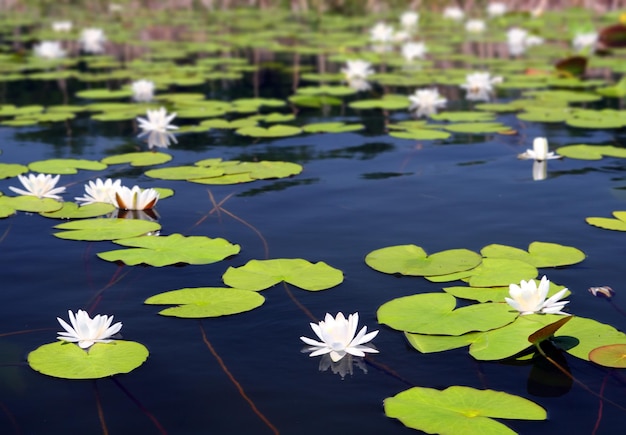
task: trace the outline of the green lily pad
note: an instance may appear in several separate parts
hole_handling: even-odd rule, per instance
[[[210,238],[203,236],[190,236],[186,237],[179,234],[173,234],[168,236],[147,236],[115,240],[114,243],[133,248],[108,251],[96,254],[100,258],[107,261],[121,261],[128,265],[147,264],[158,267],[180,263],[193,264],[209,264],[221,261],[230,256],[238,254],[240,250],[240,246],[221,238]]]
[[[224,283],[232,287],[257,291],[266,289],[284,281],[305,290],[314,291],[325,290],[340,284],[343,280],[343,273],[323,262],[313,263],[303,259],[273,259],[269,260],[251,260],[242,267],[229,267],[222,277]]]
[[[429,140],[448,139],[451,135],[451,133],[433,129],[410,129],[403,131],[390,131],[390,136],[403,139],[420,140]]]
[[[442,288],[444,291],[458,298],[473,300],[480,302],[501,302],[505,300],[505,297],[510,297],[509,292],[509,286],[489,287],[478,287],[458,286]],[[566,287],[558,285],[551,281],[550,282],[548,296],[551,296]],[[570,294],[570,292],[566,292],[566,296]]]
[[[535,332],[528,337],[528,341],[535,345],[537,345],[546,340],[552,337],[557,330],[561,328],[564,324],[570,321],[574,317],[570,316],[562,316],[560,319],[553,323],[549,324]]]
[[[532,334],[544,327],[559,320],[563,316],[548,314],[532,314],[528,315],[519,316],[514,322],[497,329],[495,329],[485,332],[481,335],[470,345],[469,352],[476,360],[500,360],[509,358],[529,348],[531,344],[528,339]]]
[[[191,180],[201,178],[208,178],[220,176],[224,174],[224,170],[219,167],[182,166],[176,167],[169,167],[149,170],[145,172],[146,176],[153,178],[168,180]]]
[[[52,174],[77,174],[78,169],[91,170],[96,171],[106,169],[107,165],[103,163],[95,161],[80,159],[52,159],[33,162],[28,165],[30,170],[36,172]]]
[[[444,111],[439,113],[431,115],[431,119],[440,121],[459,122],[490,122],[495,118],[495,114],[488,112],[466,111],[458,111],[454,112],[450,111]]]
[[[581,144],[571,145],[557,148],[556,153],[565,157],[584,160],[600,160],[605,156],[622,158],[626,158],[626,149],[610,146],[589,145]]]
[[[561,347],[568,353],[578,358],[585,360],[589,360],[590,352],[599,347],[611,345],[622,345],[626,344],[626,334],[609,325],[601,323],[595,320],[576,316],[554,334],[554,342],[557,346]]]
[[[399,273],[413,276],[436,275],[443,275],[473,269],[481,263],[482,257],[475,252],[464,249],[453,249],[429,255],[420,247],[415,245],[400,245],[380,249],[370,252],[365,259],[366,264],[376,270],[388,274]]]
[[[301,165],[289,162],[273,161],[261,161],[257,162],[241,162],[235,165],[231,165],[227,166],[221,165],[219,166],[224,168],[225,174],[236,174],[245,173],[254,179],[262,179],[283,178],[298,174],[304,169]]]
[[[128,98],[132,96],[132,90],[111,90],[104,88],[101,89],[90,89],[77,92],[76,96],[80,98],[91,99],[117,99]]]
[[[479,390],[463,386],[453,386],[441,391],[432,388],[414,387],[399,393],[384,400],[385,414],[389,417],[399,419],[405,426],[431,434],[452,435],[462,434],[467,435],[511,435],[517,433],[500,423],[492,419],[495,418],[534,420],[543,420],[547,419],[547,413],[542,407],[531,401],[524,398],[492,390]]]
[[[472,344],[483,332],[472,332],[457,336],[417,334],[405,332],[405,336],[412,347],[422,353],[432,353],[445,351],[464,347]]]
[[[84,205],[79,207],[76,203],[70,202],[64,202],[62,208],[56,211],[40,213],[44,217],[60,219],[76,219],[91,218],[105,215],[112,212],[116,209],[114,205],[103,203],[96,203]]]
[[[362,124],[346,124],[342,122],[325,122],[323,123],[318,123],[310,124],[303,126],[303,131],[309,133],[338,133],[358,131],[363,129],[366,127]]]
[[[338,97],[352,95],[358,92],[354,89],[348,86],[338,85],[334,86],[326,85],[321,86],[317,86],[303,87],[297,89],[297,94],[301,95],[310,96],[317,96],[324,95]]]
[[[15,209],[9,206],[0,203],[0,218],[5,218],[12,215],[16,213]]]
[[[385,324],[394,329],[418,334],[459,335],[475,331],[485,331],[501,327],[514,321],[519,313],[512,312],[508,304],[500,303],[484,303],[471,305],[456,309],[456,298],[448,293],[425,293],[394,299],[385,303],[378,309],[377,314],[379,323]]]
[[[116,340],[109,343],[96,343],[86,351],[75,344],[59,341],[41,346],[28,354],[28,363],[32,369],[48,376],[67,379],[97,379],[123,373],[128,373],[140,366],[145,362],[149,354],[148,349],[140,343],[129,341]]]
[[[260,127],[256,126],[244,127],[237,129],[235,132],[240,135],[261,138],[266,138],[283,137],[294,136],[300,134],[302,130],[298,127],[291,126],[285,125],[272,125],[271,127],[267,128]]]
[[[20,164],[16,164],[0,163],[0,179],[11,178],[28,172],[28,168],[25,166]]]
[[[161,227],[158,223],[141,220],[121,219],[95,218],[97,219],[88,219],[69,222],[57,225],[53,228],[69,230],[52,234],[62,239],[96,241],[121,239],[135,237],[159,230]]]
[[[518,283],[522,280],[527,280],[536,278],[538,274],[537,268],[526,262],[514,259],[484,258],[479,266],[472,270],[472,274],[468,278],[469,285],[473,287],[490,287],[505,286],[511,283]]]
[[[601,346],[592,350],[589,355],[589,360],[605,367],[626,368],[626,344],[615,344],[613,345],[609,345]]]
[[[371,99],[351,102],[349,105],[352,109],[370,109],[393,110],[398,110],[407,109],[409,106],[409,99],[405,96],[388,94],[379,99]]]
[[[610,218],[596,217],[588,217],[585,219],[588,224],[601,228],[606,229],[618,231],[626,231],[626,211],[615,211],[611,213],[615,216],[615,219]]]
[[[171,160],[172,156],[166,153],[154,152],[137,152],[133,153],[129,153],[111,156],[105,158],[101,160],[102,163],[108,165],[122,164],[127,163],[134,167],[155,165],[165,163]]]
[[[449,131],[457,133],[480,134],[492,133],[496,133],[505,131],[510,130],[510,128],[501,123],[495,122],[471,122],[467,123],[461,123],[445,125],[444,128]]]
[[[552,243],[540,242],[534,242],[529,245],[528,252],[520,249],[509,246],[496,244],[488,245],[481,250],[482,256],[488,258],[517,259],[529,263],[537,268],[554,267],[570,265],[576,264],[584,260],[585,254],[581,251],[575,248]]]
[[[49,198],[39,198],[32,196],[18,196],[16,197],[0,196],[0,206],[10,209],[21,211],[34,213],[51,212],[61,209],[63,205],[62,202]]]
[[[205,120],[200,123],[200,126],[209,128],[222,129],[236,129],[245,127],[256,126],[258,123],[257,119],[247,118],[229,121],[224,119],[213,119]]]
[[[159,305],[179,305],[175,307],[166,308],[158,313],[162,315],[184,318],[200,318],[215,317],[236,314],[252,310],[264,304],[265,298],[258,293],[253,291],[230,288],[214,288],[204,287],[202,288],[185,288],[166,292],[155,295],[145,300],[144,304]]]

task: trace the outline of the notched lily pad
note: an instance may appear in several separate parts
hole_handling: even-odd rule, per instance
[[[0,179],[15,177],[22,174],[28,172],[28,167],[24,166],[25,165],[18,164],[0,163]]]
[[[28,354],[28,363],[32,369],[48,376],[67,379],[97,379],[124,373],[128,373],[140,366],[145,362],[149,354],[148,349],[140,343],[129,341],[115,340],[109,343],[96,343],[86,351],[75,344],[61,341],[43,345]]]
[[[601,228],[610,230],[621,231],[626,231],[626,211],[615,211],[611,213],[616,217],[614,218],[592,217],[588,217],[585,219],[588,224]]]
[[[62,202],[49,198],[39,198],[32,196],[18,196],[16,197],[0,196],[0,205],[6,209],[35,213],[46,212],[52,212],[61,209],[63,205]]]
[[[302,130],[298,127],[286,125],[272,125],[271,127],[267,128],[255,126],[245,127],[240,128],[235,131],[238,135],[249,136],[259,138],[272,138],[294,136],[300,134]]]
[[[51,212],[47,212],[39,213],[44,217],[60,219],[77,219],[92,218],[105,215],[112,212],[117,209],[113,205],[104,203],[96,203],[84,205],[79,207],[76,203],[70,202],[64,202],[61,209]]]
[[[230,256],[238,254],[240,250],[240,246],[221,238],[211,238],[203,236],[183,236],[179,234],[174,234],[167,236],[147,236],[115,240],[114,243],[133,248],[102,252],[97,254],[99,258],[108,261],[121,261],[128,265],[147,264],[158,267],[180,263],[193,264],[209,264],[221,261]]]
[[[444,251],[429,255],[420,247],[415,245],[401,245],[383,248],[370,252],[365,259],[366,264],[376,270],[381,272],[390,274],[399,273],[413,276],[444,275],[472,269],[479,265],[482,259],[480,255],[466,249],[455,249]]]
[[[616,344],[612,345],[606,345],[593,349],[589,354],[589,360],[605,367],[626,368],[626,344]]]
[[[548,417],[545,409],[533,402],[524,398],[492,390],[479,390],[463,386],[453,386],[441,391],[429,388],[417,387],[411,388],[384,400],[385,414],[389,417],[399,419],[405,426],[431,434],[454,435],[514,434],[515,432],[492,418],[497,418],[531,420],[544,420]]]
[[[230,288],[217,288],[203,287],[201,288],[185,288],[161,293],[146,299],[145,304],[156,305],[179,305],[175,307],[166,308],[158,313],[162,315],[183,318],[203,318],[237,314],[257,308],[264,303],[265,298],[257,292],[253,291]]]
[[[524,261],[538,268],[565,266],[576,264],[583,261],[585,257],[584,253],[576,248],[553,243],[539,242],[534,242],[529,245],[528,252],[520,249],[509,246],[496,244],[489,245],[480,250],[483,257],[491,258],[514,259]]]
[[[165,163],[171,160],[172,156],[168,154],[159,152],[137,152],[135,153],[129,153],[107,157],[101,160],[102,163],[108,165],[122,164],[127,163],[134,167],[155,165]]]
[[[223,276],[223,282],[231,287],[256,291],[264,290],[284,281],[305,290],[316,291],[328,289],[343,282],[343,273],[323,262],[313,263],[303,259],[273,259],[269,260],[251,260],[242,267],[229,267]]]

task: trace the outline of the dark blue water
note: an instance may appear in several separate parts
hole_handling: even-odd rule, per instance
[[[611,210],[625,210],[625,160],[608,158],[592,162],[572,160],[550,161],[547,180],[533,181],[532,162],[516,160],[516,155],[531,147],[533,137],[547,136],[552,147],[577,143],[619,144],[623,131],[590,131],[519,122],[512,114],[498,117],[518,135],[456,135],[448,141],[414,141],[390,138],[383,129],[383,115],[377,111],[346,111],[336,119],[368,125],[359,133],[302,135],[280,140],[257,140],[222,131],[178,135],[179,144],[168,150],[176,167],[207,158],[292,161],[304,165],[304,171],[293,178],[227,186],[208,186],[178,181],[152,180],[139,170],[118,164],[100,172],[81,171],[75,175],[61,177],[66,201],[82,195],[84,182],[97,177],[122,178],[124,184],[173,188],[176,195],[157,204],[163,234],[218,236],[241,245],[240,255],[212,265],[155,268],[121,266],[98,259],[95,253],[116,248],[111,242],[66,241],[51,236],[58,221],[22,212],[0,221],[0,283],[0,434],[102,433],[99,408],[110,434],[159,433],[159,428],[171,434],[271,434],[271,430],[252,410],[203,340],[203,333],[239,385],[268,421],[284,434],[406,434],[415,432],[384,416],[382,401],[413,385],[442,389],[455,384],[492,389],[528,397],[548,410],[547,422],[504,421],[521,434],[590,433],[615,434],[623,425],[624,412],[596,398],[541,361],[522,363],[477,363],[465,349],[423,355],[409,347],[401,333],[376,323],[376,308],[390,299],[416,293],[440,291],[442,285],[411,277],[400,278],[375,272],[363,260],[371,250],[398,244],[417,244],[430,253],[453,248],[479,249],[494,242],[526,249],[535,240],[578,247],[588,258],[577,266],[539,271],[571,291],[569,311],[625,329],[626,320],[612,305],[587,293],[588,286],[609,285],[618,291],[614,303],[626,309],[622,293],[625,234],[590,227],[583,219],[588,216],[610,216]],[[263,292],[265,305],[248,313],[199,321],[160,317],[159,307],[142,305],[153,294],[185,287],[222,286],[221,276],[227,268],[262,258],[303,258],[313,262],[323,261],[344,272],[345,281],[336,288],[315,293],[278,285]],[[50,378],[28,368],[26,354],[43,344],[55,341],[58,317],[67,318],[67,310],[94,308],[93,313],[112,314],[123,323],[122,337],[145,344],[151,352],[146,363],[131,373],[97,381],[73,381]],[[71,138],[63,125],[18,128],[0,127],[0,162],[26,164],[35,160],[64,157],[94,159],[140,147],[130,122],[100,123],[82,116],[71,122]],[[301,352],[300,335],[312,336],[308,318],[299,303],[321,320],[326,312],[360,313],[361,323],[380,331],[374,342],[380,353],[369,357],[344,378],[329,371],[318,371],[319,360]],[[577,379],[624,406],[624,375],[565,355],[563,362]],[[304,109],[298,114],[297,125],[327,119],[319,109]],[[221,206],[239,219],[213,213],[208,191],[219,201],[232,194]],[[0,180],[0,190],[7,195],[18,180]],[[53,82],[28,85],[54,89]],[[398,113],[391,120],[409,119],[408,114]],[[246,80],[234,84],[249,90]]]

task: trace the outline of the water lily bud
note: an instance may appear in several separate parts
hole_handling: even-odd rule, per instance
[[[546,160],[548,153],[548,140],[544,137],[536,137],[533,142],[533,152],[534,150],[536,160]]]
[[[587,290],[594,296],[599,297],[611,298],[615,295],[615,291],[610,287],[606,286],[602,286],[598,287],[591,287]]]

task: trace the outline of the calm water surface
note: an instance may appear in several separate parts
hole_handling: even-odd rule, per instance
[[[519,433],[591,433],[600,418],[597,434],[616,434],[623,425],[624,413],[605,402],[599,418],[600,401],[544,363],[479,363],[469,356],[466,348],[437,354],[421,354],[408,346],[402,334],[376,323],[376,308],[390,299],[416,293],[440,291],[442,285],[419,278],[389,276],[370,269],[363,259],[373,249],[400,244],[417,244],[430,253],[453,248],[479,249],[497,242],[526,249],[533,240],[579,247],[588,257],[582,264],[547,271],[550,279],[571,289],[569,311],[625,329],[626,319],[606,301],[590,296],[588,286],[609,285],[619,291],[614,303],[626,308],[622,295],[624,246],[622,234],[587,226],[586,216],[609,216],[611,211],[625,209],[624,160],[607,158],[594,162],[572,160],[550,161],[546,181],[532,181],[532,162],[515,159],[538,136],[548,136],[552,148],[573,143],[619,144],[622,131],[590,132],[559,126],[542,127],[505,114],[498,119],[518,131],[518,135],[456,135],[449,141],[411,141],[388,137],[380,111],[333,110],[330,117],[368,125],[359,133],[302,135],[280,140],[255,140],[223,131],[178,135],[179,144],[166,151],[174,157],[168,165],[183,165],[211,157],[247,160],[284,160],[303,164],[304,172],[290,179],[258,181],[244,185],[214,186],[150,179],[141,170],[118,164],[100,172],[80,171],[77,175],[61,177],[67,201],[82,195],[84,183],[97,177],[122,178],[124,184],[175,189],[175,195],[158,203],[162,233],[222,237],[241,246],[241,254],[213,265],[153,268],[120,266],[98,259],[95,253],[115,248],[114,243],[66,241],[51,236],[57,221],[24,212],[0,221],[1,333],[28,332],[0,338],[0,434],[99,433],[98,400],[110,434],[160,433],[157,424],[170,434],[271,434],[270,430],[253,412],[204,343],[202,332],[254,404],[282,434],[406,434],[416,432],[383,415],[383,400],[413,385],[442,389],[455,384],[499,390],[529,398],[549,410],[547,422],[504,422]],[[303,258],[314,262],[323,261],[345,273],[342,285],[319,293],[279,285],[262,292],[267,299],[262,307],[244,314],[198,321],[157,316],[160,307],[142,305],[153,294],[185,287],[222,286],[221,276],[229,266],[240,266],[252,259],[266,259],[264,243],[268,246],[267,258]],[[112,314],[124,324],[123,338],[145,344],[151,352],[147,363],[129,374],[96,381],[70,381],[46,377],[27,367],[26,355],[40,345],[56,340],[57,316],[67,318],[67,310],[95,307],[94,313]],[[66,157],[96,159],[142,146],[129,123],[101,123],[81,118],[71,122],[72,136],[68,139],[64,126],[12,128],[0,127],[1,162],[26,164],[35,160]],[[360,313],[362,323],[381,331],[374,341],[380,353],[368,358],[345,377],[318,369],[320,360],[301,352],[300,335],[312,336],[307,315],[299,303],[321,320],[326,312]],[[566,355],[562,361],[581,382],[624,404],[624,376]],[[23,84],[22,91],[30,88],[33,103],[46,94],[50,104],[59,104],[53,82]],[[302,109],[296,124],[327,120],[318,109]],[[209,191],[218,202],[232,194],[221,206],[238,218],[212,213]],[[0,180],[0,190],[7,195],[18,180]],[[398,113],[391,120],[409,119],[408,114]],[[264,90],[268,97],[286,91]],[[245,80],[240,89],[251,89]]]

